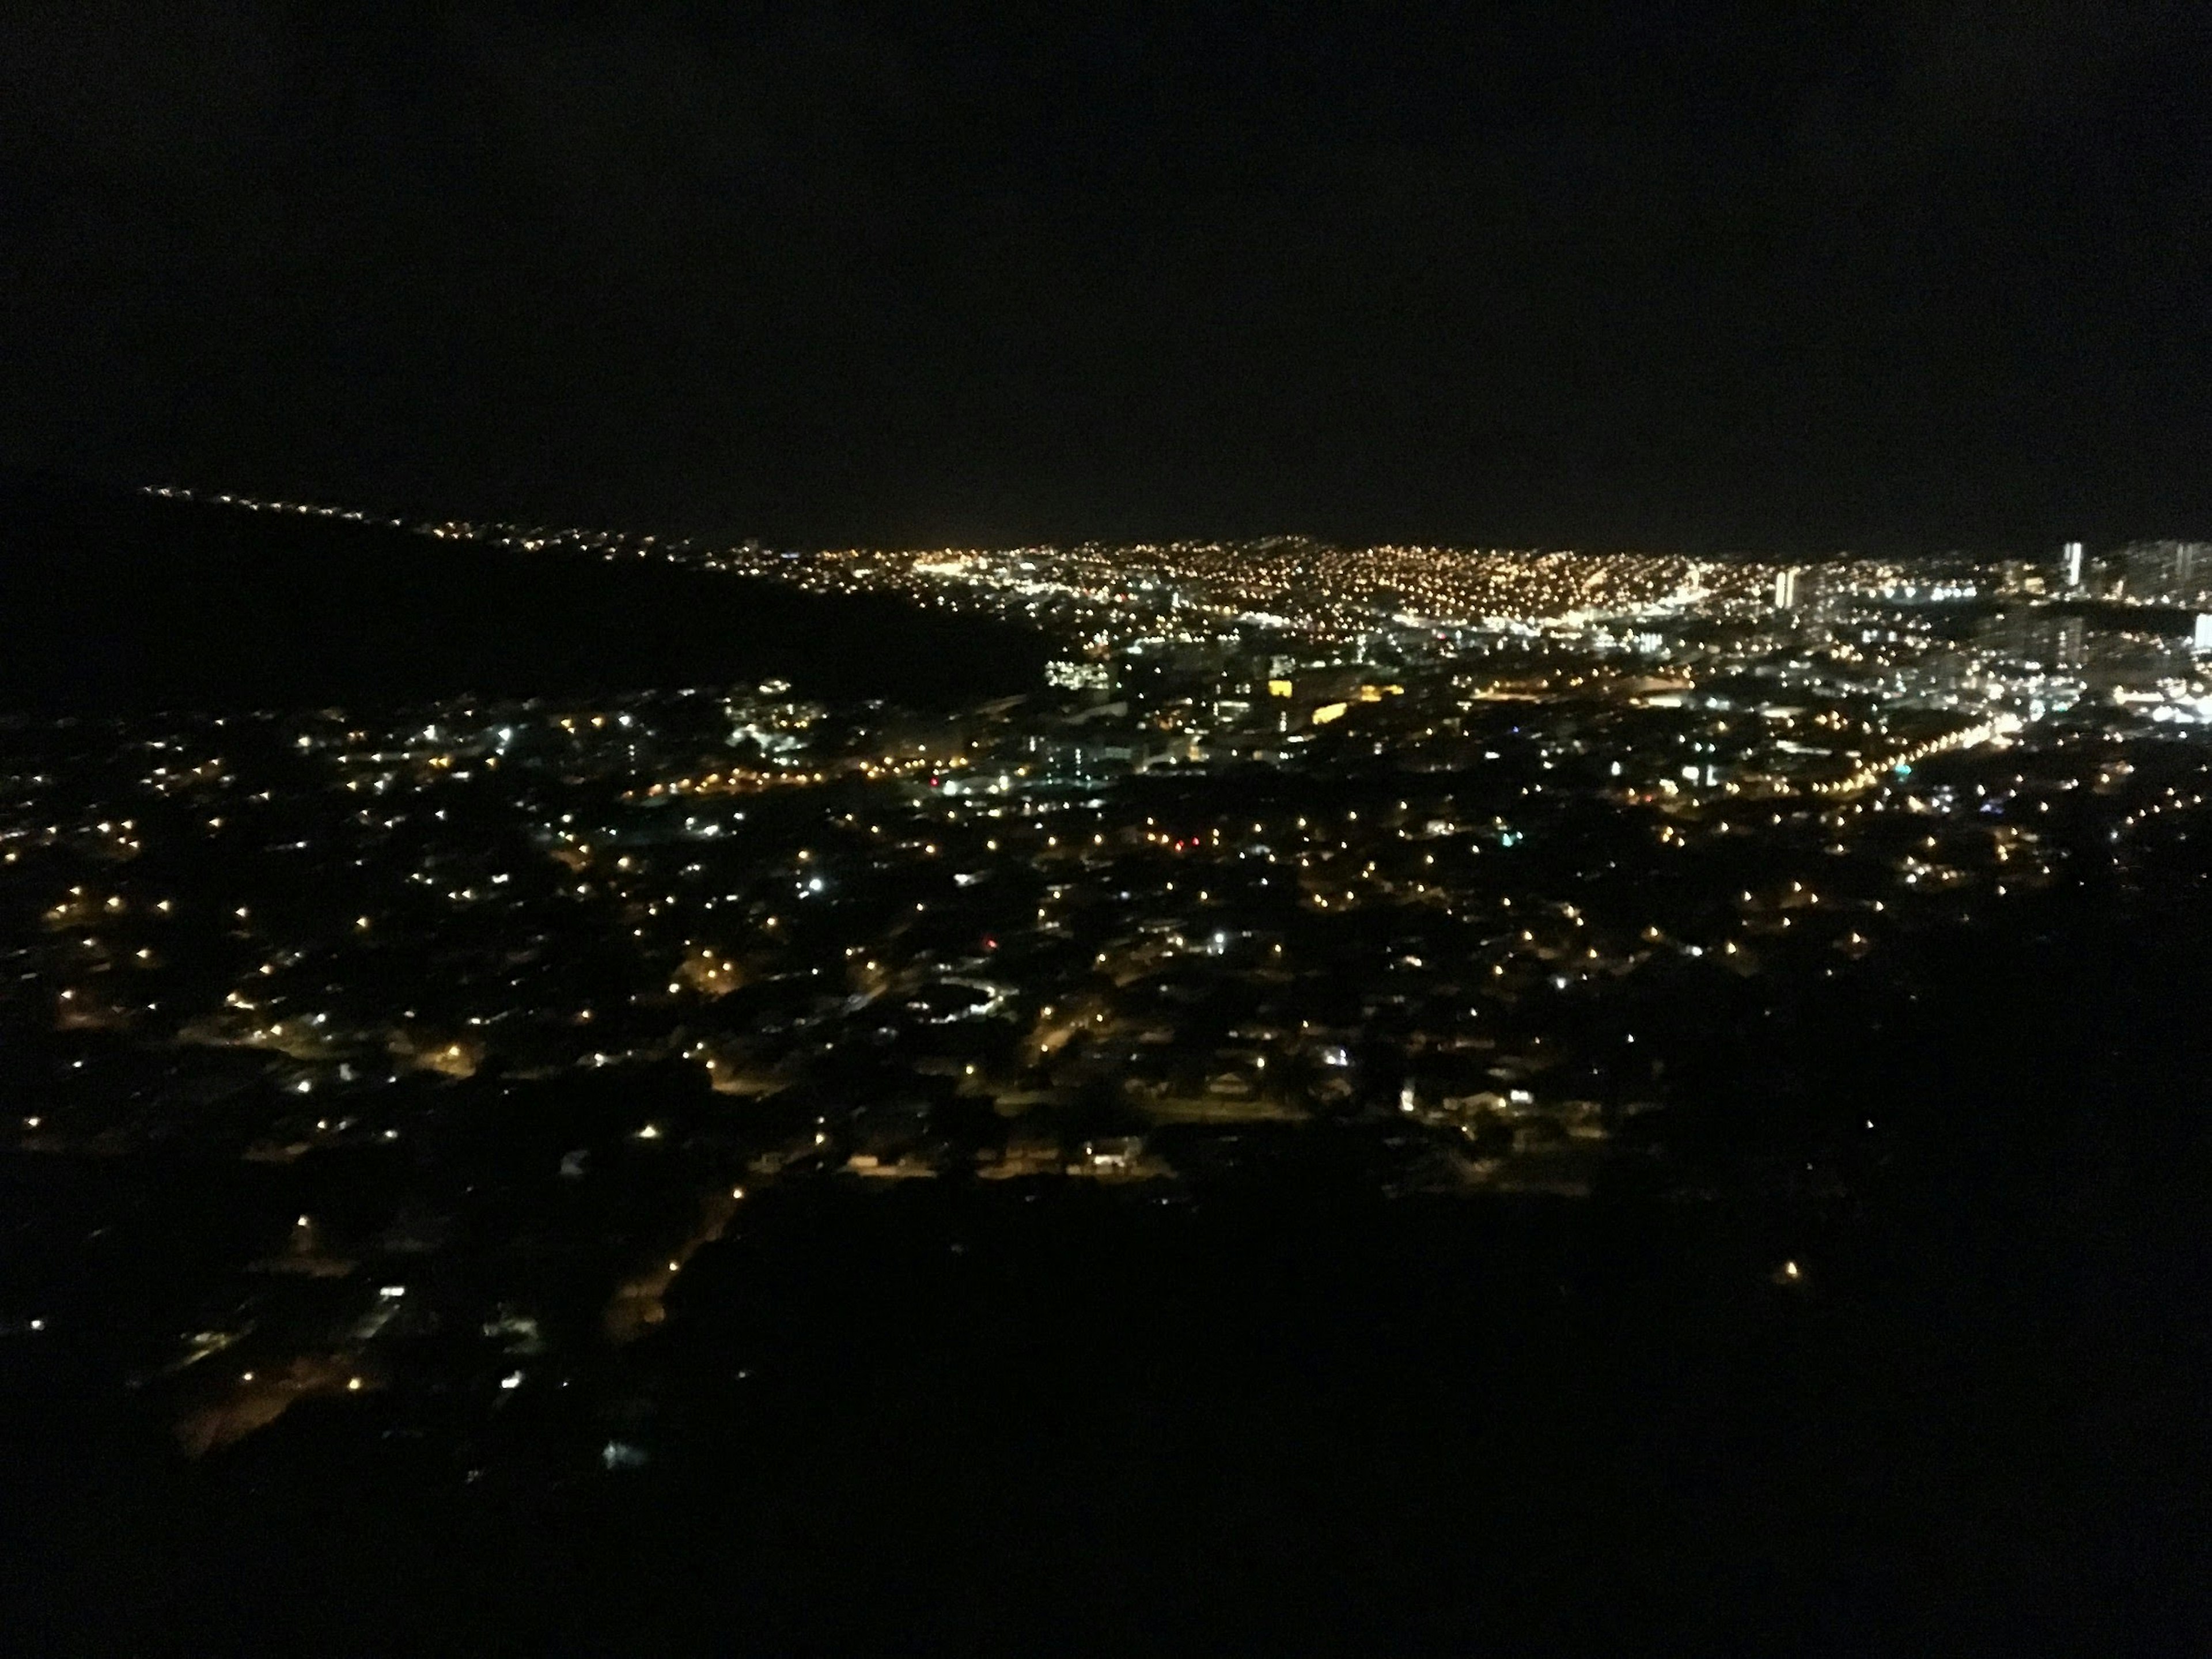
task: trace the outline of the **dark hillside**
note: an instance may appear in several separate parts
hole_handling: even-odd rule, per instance
[[[923,612],[882,597],[832,597],[666,566],[613,565],[591,558],[438,540],[377,525],[267,514],[19,477],[0,481],[0,712],[125,714],[156,708],[391,705],[466,694],[495,696],[560,695],[786,678],[806,693],[939,704],[1023,690],[1036,678],[1046,652],[1041,638],[1001,624]]]

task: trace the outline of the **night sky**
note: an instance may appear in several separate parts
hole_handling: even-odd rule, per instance
[[[0,19],[0,464],[413,511],[701,529],[807,544],[1304,532],[1332,538],[1791,550],[2038,547],[2063,535],[2212,534],[2212,8],[2063,0],[1826,6],[1326,4],[994,8],[964,3],[537,6],[33,0]]]

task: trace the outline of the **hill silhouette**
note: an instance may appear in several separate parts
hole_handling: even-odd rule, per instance
[[[385,526],[244,509],[94,487],[49,477],[0,477],[0,712],[119,715],[155,709],[392,706],[465,694],[490,697],[575,695],[785,678],[810,696],[877,697],[925,707],[1019,691],[1035,683],[1048,650],[1041,635],[1005,623],[923,611],[883,596],[835,596],[667,565],[434,539]]]

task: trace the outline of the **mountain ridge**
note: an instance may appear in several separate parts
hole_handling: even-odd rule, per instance
[[[769,581],[659,565],[615,564],[588,556],[428,538],[405,528],[317,516],[258,514],[43,475],[0,476],[0,711],[36,714],[128,714],[159,709],[401,705],[465,695],[495,697],[607,694],[634,690],[787,679],[803,694],[939,705],[1022,690],[1036,682],[1048,650],[1041,635],[1000,622],[928,613],[881,595],[819,595]]]

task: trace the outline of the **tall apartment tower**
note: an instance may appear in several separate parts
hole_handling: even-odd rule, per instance
[[[2087,638],[2085,623],[2080,617],[2068,616],[2061,618],[2053,630],[2051,638],[2053,665],[2061,673],[2079,671],[2087,662]]]
[[[2125,597],[2134,602],[2199,607],[2212,596],[2212,544],[2162,540],[2131,543],[2118,551]]]
[[[1795,609],[1798,602],[1799,588],[1799,573],[1795,568],[1785,568],[1777,573],[1774,585],[1773,601],[1776,608],[1783,610]]]
[[[2061,561],[2064,587],[2069,591],[2078,591],[2082,585],[2084,571],[2084,544],[2079,541],[2069,541],[2063,544]]]

